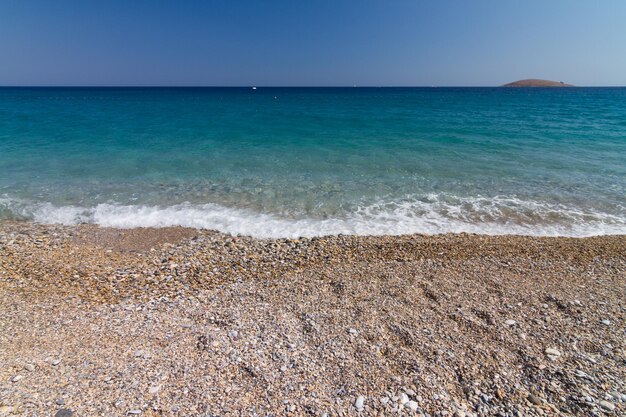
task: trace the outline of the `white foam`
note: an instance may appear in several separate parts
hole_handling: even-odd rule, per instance
[[[482,197],[460,198],[448,195],[430,195],[425,198],[405,198],[398,202],[382,202],[362,206],[353,212],[342,217],[322,219],[313,217],[289,218],[212,204],[180,204],[169,206],[155,206],[100,204],[94,207],[56,206],[49,203],[34,204],[7,198],[0,199],[0,205],[19,216],[43,223],[56,223],[68,225],[83,223],[93,223],[103,226],[121,228],[181,226],[216,230],[232,234],[248,235],[261,238],[306,237],[341,234],[360,235],[394,235],[418,233],[432,234],[465,232],[496,235],[503,234],[517,234],[541,236],[584,236],[614,234],[626,234],[626,216],[597,212],[559,205],[506,197],[486,198]]]

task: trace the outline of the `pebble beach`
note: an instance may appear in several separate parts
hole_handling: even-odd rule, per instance
[[[340,236],[272,240],[233,236],[212,231],[181,228],[110,229],[91,225],[66,226],[4,221],[0,225],[0,416],[393,416],[588,416],[625,415],[626,405],[626,236],[555,238],[459,234],[388,236]]]

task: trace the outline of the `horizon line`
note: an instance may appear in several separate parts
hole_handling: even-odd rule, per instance
[[[502,87],[516,89],[528,88],[537,89],[587,88],[624,88],[626,85],[574,85],[565,87],[551,86],[522,87],[501,85],[385,85],[381,86],[373,85],[255,85],[252,84],[248,85],[0,85],[0,88],[498,88]]]

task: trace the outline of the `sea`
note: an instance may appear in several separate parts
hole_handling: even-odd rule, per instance
[[[360,235],[438,234],[443,233],[515,234],[541,236],[579,236],[626,234],[626,88],[113,88],[4,88],[0,88],[0,220],[72,224],[89,223],[118,228],[184,226],[264,238],[287,238],[343,234]]]

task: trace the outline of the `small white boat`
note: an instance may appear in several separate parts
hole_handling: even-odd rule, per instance
[[[253,90],[256,90],[258,88],[256,87],[252,87]]]

